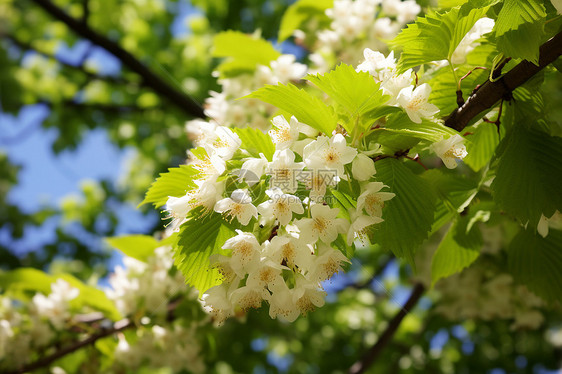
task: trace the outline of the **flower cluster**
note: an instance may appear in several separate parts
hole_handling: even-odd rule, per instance
[[[348,259],[340,250],[333,247],[341,236],[341,245],[353,245],[355,238],[366,242],[369,228],[382,221],[382,209],[386,201],[394,197],[393,193],[381,191],[387,186],[373,180],[376,171],[373,160],[350,145],[348,137],[337,132],[330,136],[322,135],[294,117],[289,120],[282,116],[272,118],[273,127],[268,133],[276,151],[268,158],[262,153],[259,157],[246,157],[249,153],[240,147],[242,142],[239,136],[230,129],[208,123],[196,141],[197,148],[191,152],[191,163],[200,173],[195,188],[182,197],[170,197],[167,206],[174,228],[178,227],[188,218],[188,213],[199,207],[205,212],[218,212],[228,221],[238,226],[237,234],[222,245],[223,253],[212,256],[212,262],[222,275],[222,284],[209,289],[203,297],[205,307],[212,312],[218,322],[249,308],[257,308],[266,300],[269,304],[269,313],[272,318],[279,316],[290,321],[325,303],[321,283],[340,270]],[[352,209],[343,209],[332,192],[343,182],[357,184],[361,192]],[[228,165],[234,165],[237,159],[241,169],[229,169]]]
[[[44,349],[50,344],[55,337],[57,332],[62,330],[69,324],[73,324],[73,310],[69,303],[79,295],[79,289],[72,287],[65,281],[60,279],[51,284],[51,293],[47,295],[40,293],[35,294],[29,304],[22,309],[17,301],[7,297],[1,298],[0,315],[0,368],[9,368],[18,367],[26,363],[33,352]]]
[[[180,323],[176,322],[166,325],[154,325],[150,328],[139,328],[133,334],[126,336],[121,333],[118,337],[119,341],[115,353],[115,361],[116,372],[120,372],[117,368],[122,367],[131,370],[142,368],[158,369],[164,367],[168,367],[174,372],[205,373],[205,365],[200,351],[200,347],[195,338],[196,332],[196,324],[186,328]]]
[[[119,311],[125,317],[138,318],[139,311],[143,310],[139,325],[133,330],[119,333],[114,353],[115,361],[104,371],[119,373],[125,368],[145,366],[156,368],[169,367],[176,371],[187,370],[194,373],[201,373],[206,371],[197,337],[197,322],[179,316],[172,323],[168,323],[168,310],[171,300],[182,300],[197,305],[195,293],[184,285],[183,278],[173,267],[172,254],[168,245],[156,249],[153,255],[147,258],[146,263],[124,256],[124,266],[119,266],[109,280],[111,287],[105,290],[107,297],[112,300]],[[0,308],[0,371],[18,369],[36,359],[36,353],[40,352],[45,355],[52,354],[61,341],[79,341],[100,324],[110,323],[94,305],[85,301],[80,290],[62,279],[58,279],[50,285],[51,292],[47,294],[37,293],[32,297],[30,303],[23,303],[7,296],[1,297]],[[61,367],[55,367],[52,372],[65,373]],[[91,364],[100,365],[94,359]],[[127,319],[116,323],[125,323]],[[94,365],[92,369],[100,368]]]
[[[363,53],[365,61],[357,66],[357,71],[362,71],[367,72],[372,75],[375,81],[379,82],[384,93],[390,96],[390,100],[388,104],[398,106],[404,109],[410,120],[416,123],[421,123],[422,118],[432,119],[434,115],[438,113],[439,109],[428,101],[431,90],[430,84],[424,83],[416,87],[414,83],[416,80],[412,68],[401,74],[396,73],[397,64],[392,51],[386,58],[382,53],[366,48]]]
[[[170,246],[164,246],[156,249],[154,254],[145,263],[130,257],[123,257],[124,266],[117,266],[109,280],[110,288],[106,290],[106,294],[115,304],[120,313],[125,316],[131,315],[141,310],[145,310],[148,315],[161,315],[166,312],[166,308],[168,301],[178,294],[185,291],[183,276],[178,271],[171,275],[170,270],[173,266]]]
[[[524,285],[515,285],[512,277],[506,273],[487,272],[483,266],[472,266],[448,278],[446,282],[437,283],[436,289],[441,292],[442,297],[436,309],[437,313],[441,314],[450,320],[481,319],[486,321],[499,318],[513,320],[511,326],[512,330],[521,329],[538,329],[545,319],[539,308],[545,305],[541,299],[533,294]]]
[[[417,86],[413,70],[409,69],[403,73],[397,73],[397,63],[392,51],[385,57],[382,53],[366,48],[364,52],[364,61],[357,66],[357,71],[367,72],[379,83],[384,93],[391,97],[386,104],[401,107],[413,123],[421,123],[422,119],[433,120],[439,109],[429,102],[431,88],[427,82]],[[457,134],[430,145],[430,149],[441,159],[447,168],[452,169],[457,167],[456,161],[466,157],[467,153],[463,137]]]
[[[239,126],[243,125],[263,129],[268,127],[268,119],[274,112],[275,108],[256,99],[249,99],[241,101],[235,100],[267,84],[285,83],[300,79],[307,74],[307,66],[297,62],[294,55],[281,55],[278,59],[271,61],[269,66],[258,65],[253,74],[247,73],[217,80],[221,87],[221,92],[210,91],[210,97],[205,100],[205,114],[216,123],[226,126],[234,125]],[[197,138],[205,125],[202,121],[198,120],[187,121],[186,129],[191,138]]]
[[[304,30],[297,30],[294,35],[298,42],[309,45],[313,52],[310,56],[313,72],[327,72],[336,62],[353,63],[359,59],[364,49],[369,48],[380,50],[387,50],[386,42],[394,38],[405,24],[414,20],[417,15],[421,10],[420,6],[413,0],[402,1],[398,0],[335,0],[333,8],[327,9],[326,14],[331,19],[330,28],[317,31],[317,27],[311,27],[317,32],[312,40],[307,40],[309,34]]]

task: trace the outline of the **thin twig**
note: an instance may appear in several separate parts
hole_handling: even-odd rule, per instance
[[[460,132],[468,125],[470,121],[484,111],[490,109],[499,101],[510,96],[512,91],[519,87],[545,67],[557,59],[562,53],[562,31],[550,39],[540,47],[539,61],[538,66],[526,60],[521,62],[504,75],[493,81],[488,80],[472,93],[465,103],[460,107],[455,109],[445,120],[445,125]]]
[[[424,285],[417,283],[414,287],[410,295],[403,308],[401,308],[397,314],[392,318],[387,327],[378,340],[363,356],[359,361],[355,362],[349,370],[349,374],[357,374],[364,373],[374,362],[386,346],[391,340],[404,318],[417,303],[421,297],[425,289]]]

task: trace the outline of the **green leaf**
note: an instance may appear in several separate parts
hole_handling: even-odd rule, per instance
[[[410,136],[417,139],[426,140],[432,142],[436,142],[457,134],[458,132],[440,123],[424,120],[418,124],[412,122],[404,112],[390,116],[389,116],[385,127],[375,130],[376,131],[386,131],[398,134]]]
[[[39,270],[31,268],[18,268],[18,269],[0,274],[0,286],[4,292],[9,291],[18,293],[27,291],[40,292],[48,295],[51,291],[50,284],[55,281],[55,278]]]
[[[154,254],[154,250],[160,246],[161,246],[160,242],[151,236],[143,235],[127,235],[129,236],[111,237],[105,239],[108,243],[108,244],[117,249],[127,256],[131,257],[143,262],[146,262],[148,258]]]
[[[452,224],[433,256],[432,261],[431,269],[432,287],[439,279],[447,277],[460,271],[474,262],[479,255],[479,250],[483,244],[482,235],[477,227],[466,228],[470,217],[462,217]]]
[[[400,112],[389,115],[384,127],[374,129],[369,136],[368,139],[382,145],[386,149],[385,153],[392,153],[414,147],[419,141],[424,140],[431,142],[436,142],[459,133],[439,123],[424,120],[419,124],[412,123],[404,112]]]
[[[526,285],[532,292],[548,301],[557,301],[562,302],[562,258],[562,232],[557,230],[551,230],[546,238],[536,234],[531,230],[521,230],[513,239],[510,244],[508,250],[508,267],[516,282]]]
[[[216,69],[219,73],[219,76],[221,79],[235,77],[244,74],[253,74],[256,67],[256,63],[252,61],[242,60],[236,60],[230,59],[219,64]]]
[[[354,201],[352,197],[345,193],[334,189],[330,189],[330,192],[334,198],[333,207],[339,208],[341,216],[347,219],[350,217],[349,212],[350,210],[355,209],[356,205],[356,201]]]
[[[501,36],[512,30],[516,30],[521,26],[528,23],[532,23],[540,20],[546,17],[546,13],[543,1],[539,0],[504,0],[503,6],[499,13],[494,29],[495,29],[496,36]]]
[[[465,0],[438,0],[438,7],[441,8],[450,8],[455,7],[461,5],[467,1]]]
[[[403,110],[399,107],[383,105],[376,108],[366,113],[365,116],[371,120],[374,120],[394,114],[403,112]]]
[[[299,29],[305,21],[314,17],[323,17],[327,19],[329,18],[325,15],[325,10],[331,8],[333,5],[333,0],[299,0],[288,7],[282,18],[278,38],[278,42],[282,42],[291,36],[295,30]]]
[[[247,128],[235,128],[234,131],[240,138],[242,143],[240,148],[247,150],[253,157],[260,158],[259,153],[263,153],[266,158],[271,161],[273,155],[275,151],[275,146],[269,136],[259,129],[246,127]]]
[[[214,48],[212,54],[215,57],[228,57],[227,62],[234,61],[241,65],[246,64],[254,66],[258,64],[269,66],[270,61],[277,59],[282,54],[273,47],[271,43],[263,39],[254,37],[250,35],[237,31],[226,31],[220,33],[215,36],[213,44]]]
[[[434,219],[435,203],[436,196],[434,190],[426,180],[415,174],[400,161],[391,158],[381,160],[376,163],[377,173],[377,180],[390,187],[390,192],[397,194],[394,198],[385,203],[382,217],[384,221],[377,225],[372,242],[380,244],[383,249],[390,250],[398,257],[408,259],[412,264],[415,251],[427,237]]]
[[[181,165],[177,168],[170,168],[167,173],[161,173],[159,178],[157,178],[155,182],[153,182],[146,194],[145,199],[138,206],[148,203],[153,203],[155,207],[160,207],[166,204],[169,196],[174,196],[179,197],[185,195],[186,192],[196,187],[193,181],[197,176],[199,172],[191,166],[187,165]]]
[[[245,97],[256,98],[273,105],[292,114],[300,121],[326,134],[331,134],[337,125],[337,117],[331,108],[324,103],[318,98],[305,91],[291,84],[284,85],[281,84],[277,85],[267,85]]]
[[[338,107],[342,108],[345,114],[351,120],[361,116],[370,111],[374,110],[382,105],[388,100],[388,96],[384,95],[380,88],[380,84],[375,82],[368,72],[356,72],[352,66],[342,63],[333,70],[325,74],[309,75],[305,77],[332,98]],[[352,132],[354,123],[348,123],[343,125],[347,131]]]
[[[429,13],[425,17],[417,19],[415,23],[411,24],[398,35],[391,43],[395,47],[401,47],[403,51],[400,57],[398,71],[402,72],[410,68],[427,63],[446,59],[449,60],[458,45],[475,23],[479,19],[485,15],[489,7],[486,6],[481,8],[470,9],[470,7],[456,7],[444,13]]]
[[[213,213],[201,219],[196,219],[192,218],[182,225],[178,237],[177,245],[174,256],[175,264],[185,277],[188,284],[198,289],[200,296],[210,288],[221,283],[221,276],[217,269],[211,268],[209,258],[213,254],[219,253],[226,240],[235,235],[233,228],[225,222],[220,214]]]
[[[546,13],[543,1],[537,0],[505,0],[502,8],[498,15],[496,23],[494,28],[497,42],[497,47],[499,51],[510,57],[525,59],[538,65],[539,53],[539,48],[545,36],[544,25],[546,17]]]
[[[466,178],[438,169],[431,169],[423,173],[422,178],[432,185],[438,196],[433,225],[431,231],[432,235],[444,225],[457,217],[470,203],[476,195],[478,191],[478,183],[471,179]]]
[[[483,122],[477,126],[472,135],[467,135],[467,139],[471,140],[467,144],[467,149],[468,155],[463,160],[464,163],[469,166],[472,170],[476,171],[480,170],[489,163],[500,140],[500,137],[497,131],[497,127],[491,123]]]
[[[538,124],[524,118],[520,122],[515,124],[510,134],[503,139],[498,148],[503,150],[497,169],[496,176],[491,186],[494,198],[497,204],[508,213],[516,217],[524,224],[529,222],[531,230],[535,230],[542,213],[548,218],[557,210],[562,211],[562,195],[560,191],[560,183],[562,179],[562,138],[552,136],[535,128]],[[530,122],[531,129],[527,127],[526,122]]]

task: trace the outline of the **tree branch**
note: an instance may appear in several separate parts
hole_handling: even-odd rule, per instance
[[[190,97],[167,83],[162,78],[158,76],[131,54],[116,43],[108,39],[104,36],[91,29],[88,25],[71,17],[49,0],[31,0],[42,8],[52,16],[65,24],[78,35],[105,49],[119,59],[128,68],[142,77],[144,85],[153,89],[156,93],[160,94],[187,114],[194,117],[205,118],[204,112],[201,106]]]
[[[132,320],[124,319],[114,323],[110,328],[100,328],[100,331],[91,335],[84,340],[78,341],[59,349],[50,355],[39,359],[18,369],[5,372],[5,374],[20,374],[30,372],[42,368],[47,367],[55,361],[63,357],[80,349],[93,344],[100,339],[133,327],[137,326]],[[178,299],[170,301],[167,306],[166,320],[170,322],[176,318],[175,311],[183,300],[184,299],[178,298]],[[100,322],[99,325],[103,326],[102,322],[108,320],[100,320],[98,315],[92,315],[90,322]],[[87,321],[79,320],[76,322],[89,322]],[[81,319],[85,318],[81,315]]]
[[[111,328],[103,329],[83,340],[79,341],[60,349],[48,356],[39,359],[17,370],[4,372],[7,374],[19,374],[33,371],[48,366],[53,362],[69,354],[94,343],[98,340],[129,328],[130,328],[136,325],[128,319],[124,319],[115,323]]]
[[[445,125],[458,131],[462,131],[468,124],[471,120],[484,111],[493,107],[497,102],[503,98],[508,98],[512,91],[523,84],[545,67],[556,60],[562,53],[562,31],[550,39],[540,47],[539,63],[538,66],[526,60],[522,61],[502,77],[497,80],[493,81],[488,80],[476,90],[471,95],[463,105],[453,111],[445,120]]]
[[[365,353],[361,359],[353,364],[349,371],[349,374],[357,374],[364,373],[372,364],[391,340],[404,318],[417,303],[421,297],[425,289],[423,285],[418,282],[414,287],[406,303],[392,319],[389,323],[386,329],[379,338],[377,342]]]

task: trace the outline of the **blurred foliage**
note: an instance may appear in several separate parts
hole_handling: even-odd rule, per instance
[[[119,222],[119,202],[139,203],[148,187],[159,173],[182,162],[187,143],[183,127],[188,118],[182,110],[158,95],[135,73],[118,63],[115,71],[106,72],[99,48],[80,38],[61,22],[54,19],[31,0],[0,0],[0,103],[3,112],[17,114],[24,106],[41,103],[49,106],[49,116],[41,126],[58,129],[58,135],[52,146],[54,152],[78,148],[91,129],[104,128],[113,142],[121,148],[130,147],[137,151],[130,162],[129,173],[116,183],[109,180],[83,183],[79,195],[66,197],[59,205],[38,206],[35,212],[24,212],[8,200],[8,193],[18,182],[18,166],[12,164],[6,154],[0,152],[0,266],[3,270],[21,267],[49,268],[54,273],[68,272],[82,279],[95,279],[106,274],[105,264],[110,252],[101,243],[100,237],[113,235]],[[272,319],[262,310],[243,317],[246,323],[230,319],[220,330],[208,325],[204,352],[213,373],[344,373],[378,337],[397,310],[395,295],[400,280],[381,276],[370,282],[371,274],[381,274],[383,266],[393,262],[386,255],[367,249],[356,254],[365,265],[349,282],[357,285],[332,294],[326,306],[289,326]],[[229,29],[252,32],[258,28],[265,39],[275,39],[283,12],[291,2],[287,0],[192,0],[198,11],[184,20],[178,19],[179,10],[188,3],[172,0],[56,0],[55,4],[100,34],[117,43],[149,67],[167,83],[201,102],[217,84],[211,73],[218,62],[209,54],[214,33]],[[554,368],[562,359],[562,350],[545,342],[546,327],[531,331],[513,332],[507,320],[476,322],[471,319],[457,325],[434,313],[433,306],[437,296],[432,290],[424,298],[416,313],[409,314],[392,342],[369,372],[374,373],[486,373],[494,367],[510,373],[534,373],[540,368]],[[54,224],[55,236],[34,248],[22,248],[21,239],[29,229],[48,223]],[[555,119],[560,111],[560,79],[547,78],[548,105]],[[178,309],[178,313],[201,318],[198,304]],[[184,22],[189,32],[178,36],[172,33],[173,22]],[[82,50],[74,61],[66,61],[62,48]],[[397,278],[411,276],[409,268],[401,267]],[[150,234],[162,225],[156,216]],[[143,206],[143,213],[155,215],[150,206]],[[437,336],[445,339],[442,345],[434,343]]]

